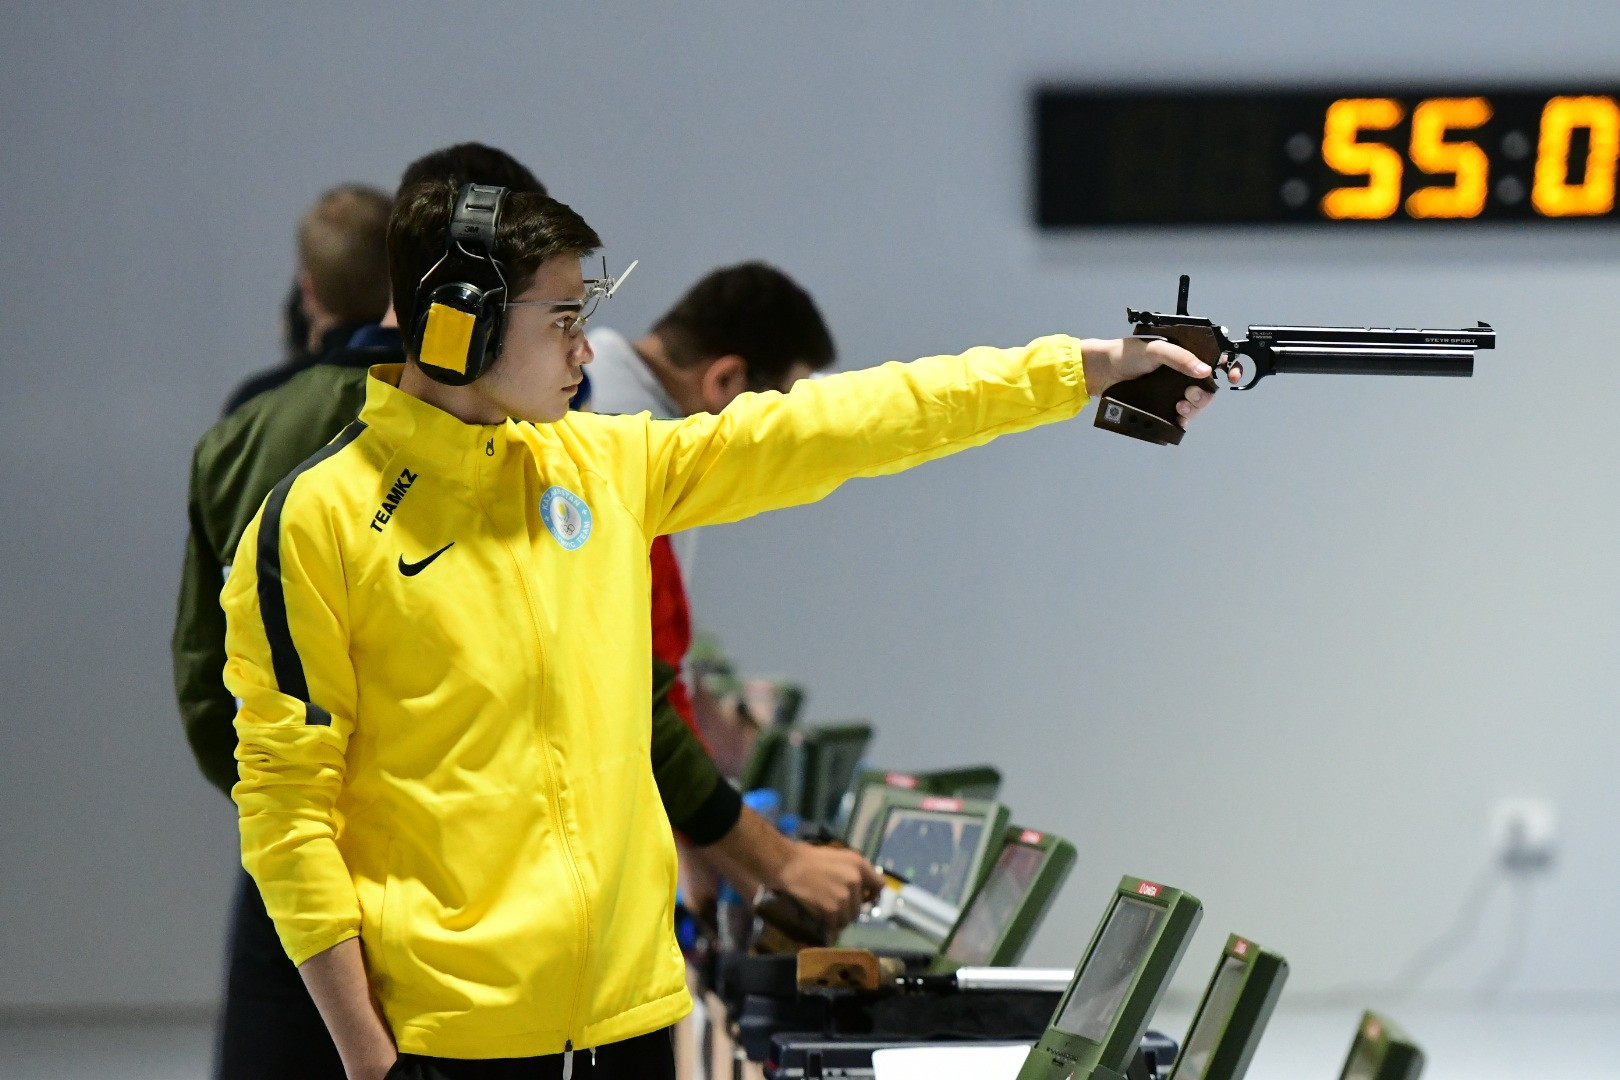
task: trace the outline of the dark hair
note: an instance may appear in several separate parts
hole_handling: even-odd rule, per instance
[[[386,194],[375,188],[349,183],[326,191],[300,221],[296,236],[300,267],[309,274],[316,302],[342,324],[372,323],[383,316],[389,301],[385,239],[391,204]]]
[[[410,188],[427,181],[448,180],[458,187],[468,183],[505,187],[514,192],[525,192],[543,195],[548,194],[546,188],[530,170],[504,151],[476,142],[465,142],[441,149],[425,155],[408,165],[401,178],[396,198]]]
[[[496,229],[494,254],[506,278],[510,299],[528,287],[542,263],[560,256],[584,257],[602,245],[599,236],[573,209],[541,193],[514,192],[505,199]],[[460,185],[447,179],[418,184],[402,193],[395,204],[388,231],[389,265],[399,325],[409,334],[416,316],[416,289],[421,280],[445,254],[448,226]]]
[[[793,366],[800,362],[817,371],[830,367],[836,355],[833,340],[811,296],[783,272],[759,261],[716,269],[696,283],[653,327],[672,364],[689,368],[720,356],[737,355],[747,361],[749,382],[754,389],[779,389]]]

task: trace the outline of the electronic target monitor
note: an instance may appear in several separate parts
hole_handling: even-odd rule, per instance
[[[906,772],[876,769],[864,769],[856,773],[843,797],[834,827],[848,847],[866,853],[871,838],[871,832],[884,805],[886,788],[961,798],[994,799],[999,789],[1000,772],[992,766],[983,765],[922,772]]]
[[[850,805],[842,838],[849,847],[865,853],[880,812],[886,804],[886,795],[889,785],[882,779],[864,782],[853,791],[853,797],[845,799]],[[909,790],[902,786],[899,790]]]
[[[1152,1016],[1202,915],[1201,903],[1190,893],[1128,876],[1120,884],[1044,1034],[1028,1054],[1017,1080],[1122,1080]]]
[[[885,805],[869,846],[868,856],[878,869],[892,875],[950,905],[960,907],[988,871],[988,859],[993,848],[999,848],[1009,813],[1004,805],[991,801],[909,793],[890,789],[886,794]]]
[[[1012,966],[1018,963],[1075,862],[1075,847],[1064,838],[1014,825],[1007,828],[1001,848],[985,880],[969,900],[933,968],[941,974],[965,966]]]
[[[831,817],[857,769],[872,735],[872,725],[855,722],[805,728],[794,725],[776,725],[761,729],[737,780],[742,791],[768,788],[778,791],[783,813],[796,815],[803,821],[822,823]]]
[[[1176,88],[1132,90],[1050,86],[1037,90],[1034,101],[1036,222],[1041,228],[1308,224],[1341,229],[1375,224],[1448,228],[1485,223],[1620,223],[1616,199],[1617,166],[1620,162],[1620,86],[1570,82],[1529,86],[1359,84],[1303,89]]]
[[[1238,935],[1230,935],[1169,1076],[1169,1080],[1239,1080],[1244,1075],[1287,978],[1288,966],[1283,958]]]
[[[1418,1080],[1424,1065],[1424,1055],[1407,1034],[1382,1015],[1369,1011],[1364,1014],[1340,1076],[1340,1080]]]
[[[804,777],[801,805],[795,809],[803,821],[829,824],[837,813],[841,799],[856,774],[873,734],[872,725],[860,721],[840,724],[821,725],[803,731]]]
[[[737,779],[737,786],[744,792],[769,787],[782,793],[790,782],[790,768],[789,749],[791,725],[762,727],[756,734],[754,743]]]
[[[995,801],[918,794],[914,791],[883,787],[883,803],[864,854],[884,873],[907,884],[906,893],[924,892],[935,917],[929,920],[929,929],[901,925],[888,916],[864,917],[844,929],[835,945],[920,958],[933,957],[960,917],[960,908],[989,872],[992,855],[999,850],[1009,815],[1007,807]]]

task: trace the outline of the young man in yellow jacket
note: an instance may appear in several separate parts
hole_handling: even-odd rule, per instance
[[[674,1075],[666,1028],[691,1008],[672,926],[676,854],[649,767],[648,547],[655,536],[819,499],[851,477],[889,474],[1012,431],[1074,416],[1101,388],[1165,364],[1204,378],[1209,368],[1169,343],[1044,337],[1019,350],[982,349],[833,376],[783,393],[744,394],[722,413],[669,421],[567,412],[590,354],[582,330],[602,286],[583,279],[579,261],[601,242],[571,209],[545,196],[439,183],[402,193],[390,223],[390,269],[409,362],[373,370],[359,420],[276,487],[247,532],[222,598],[229,619],[227,685],[240,700],[237,788],[244,862],[331,1030],[351,1078],[560,1076],[649,1079]],[[1180,411],[1190,417],[1205,401],[1194,389]]]

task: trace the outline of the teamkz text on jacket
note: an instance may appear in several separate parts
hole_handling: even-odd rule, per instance
[[[397,389],[399,367],[374,368],[359,419],[276,488],[243,538],[222,597],[228,620],[226,684],[242,702],[237,721],[242,854],[295,964],[358,934],[374,989],[401,1051],[447,1058],[524,1057],[602,1045],[668,1026],[691,1008],[672,922],[677,853],[649,766],[649,545],[654,536],[820,499],[848,478],[888,474],[1010,432],[1073,416],[1087,401],[1078,340],[1051,336],[1014,351],[983,348],[803,382],[790,393],[744,394],[721,413],[674,421],[574,413],[553,424],[469,425]]]

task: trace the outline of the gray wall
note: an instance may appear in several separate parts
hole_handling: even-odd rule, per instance
[[[1286,380],[1220,403],[1179,450],[1150,449],[1073,422],[882,482],[859,482],[818,506],[706,534],[693,587],[697,611],[752,671],[792,673],[814,689],[814,715],[873,717],[882,762],[906,767],[996,761],[1020,821],[1073,837],[1081,860],[1030,959],[1072,963],[1113,880],[1128,871],[1187,885],[1209,906],[1189,967],[1203,969],[1228,928],[1274,943],[1293,958],[1299,995],[1378,983],[1449,924],[1486,854],[1486,812],[1499,795],[1545,794],[1561,811],[1562,859],[1531,903],[1526,956],[1509,993],[1619,992],[1616,855],[1615,609],[1610,310],[1620,279],[1610,235],[1125,235],[1044,242],[1028,224],[1027,92],[1043,76],[1121,82],[1614,76],[1620,25],[1612,4],[1570,2],[1519,23],[1473,4],[1392,0],[1328,7],[1270,0],[1144,6],[957,3],[772,5],[374,5],[11,5],[0,49],[0,183],[12,203],[0,220],[0,551],[0,1005],[186,1004],[213,998],[235,855],[230,809],[192,770],[171,702],[167,652],[189,448],[238,379],[273,360],[276,306],[291,271],[291,223],[322,187],[346,179],[391,184],[406,160],[445,142],[478,137],[517,152],[642,270],[605,314],[636,331],[706,268],[743,257],[771,258],[801,278],[822,303],[849,366],[1052,332],[1123,333],[1122,307],[1169,304],[1177,272],[1193,274],[1195,305],[1227,321],[1497,322],[1502,342],[1470,384]],[[1473,946],[1432,985],[1467,992],[1512,943],[1506,895],[1495,896]]]

